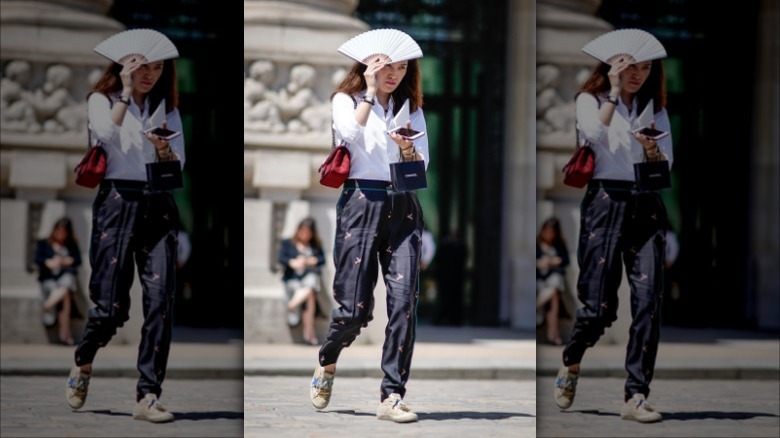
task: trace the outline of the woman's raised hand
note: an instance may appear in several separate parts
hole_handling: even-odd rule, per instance
[[[133,57],[123,64],[123,68],[120,72],[120,77],[122,82],[123,90],[123,94],[127,96],[131,95],[134,87],[132,75],[140,66],[144,64],[144,60],[140,58]]]
[[[387,60],[384,58],[379,56],[370,61],[364,74],[364,77],[366,81],[367,89],[367,94],[375,93],[377,86],[376,73],[387,65]]]
[[[611,88],[612,93],[617,94],[621,91],[621,82],[620,75],[626,68],[632,64],[632,60],[627,58],[621,57],[611,64],[611,67],[608,73],[608,77],[610,82]]]

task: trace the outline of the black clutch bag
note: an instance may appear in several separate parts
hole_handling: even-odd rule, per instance
[[[655,191],[665,189],[671,187],[671,181],[668,161],[662,159],[662,161],[634,163],[635,180],[638,190],[643,191]]]
[[[403,155],[399,146],[399,156],[402,161],[393,163],[390,163],[390,169],[391,181],[395,191],[412,191],[427,188],[426,171],[424,161],[422,160],[403,162]]]
[[[165,191],[183,188],[183,182],[181,168],[181,164],[179,160],[173,160],[175,161],[155,162],[146,164],[147,181],[151,190],[158,191]]]

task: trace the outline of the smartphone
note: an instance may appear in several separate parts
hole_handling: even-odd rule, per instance
[[[654,140],[658,140],[670,134],[667,132],[648,127],[644,127],[639,129],[632,131],[632,133],[638,133],[644,135],[650,139]]]
[[[422,137],[425,133],[425,132],[413,130],[414,129],[409,129],[405,127],[398,127],[386,132],[391,133],[395,133],[400,135],[410,140],[413,140]]]
[[[182,133],[180,132],[158,127],[147,130],[143,133],[150,133],[156,135],[161,138],[166,140],[170,140],[180,135]]]

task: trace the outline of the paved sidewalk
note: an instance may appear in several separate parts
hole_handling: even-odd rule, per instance
[[[67,405],[65,395],[66,376],[51,377],[1,376],[2,391],[0,436],[7,437],[242,437],[244,423],[243,380],[205,380],[169,379],[163,384],[162,403],[176,417],[173,423],[155,424],[132,419],[132,411],[135,404],[135,387],[137,378],[103,378],[96,376],[91,379],[87,401],[82,409],[73,412]]]
[[[777,334],[748,331],[708,329],[688,329],[669,327],[663,327],[656,364],[655,379],[751,379],[774,380],[780,379],[780,341]],[[582,368],[594,377],[615,377],[626,378],[625,365],[626,344],[597,343],[594,347],[587,350],[583,359]],[[555,376],[561,363],[562,347],[539,344],[537,368],[538,376]]]
[[[620,411],[623,405],[623,378],[597,378],[584,371],[579,380],[574,404],[566,411],[559,410],[553,400],[554,377],[542,377],[537,380],[537,437],[776,437],[780,436],[780,381],[742,380],[677,380],[653,379],[648,402],[665,417],[661,423],[641,424],[620,419]]]
[[[415,378],[432,379],[536,379],[536,350],[535,333],[496,328],[442,327],[420,326],[413,355],[412,368]],[[310,376],[317,361],[319,347],[302,345],[244,344],[244,372],[250,376]],[[363,345],[356,343],[342,351],[338,365],[338,375],[347,377],[383,377],[380,367],[382,345]]]
[[[407,386],[406,402],[419,418],[419,422],[404,424],[377,420],[376,412],[379,402],[380,378],[352,378],[337,375],[330,404],[322,411],[316,411],[309,400],[308,389],[311,377],[283,377],[255,376],[245,378],[245,437],[283,437],[300,438],[337,436],[341,438],[362,437],[503,437],[524,438],[536,436],[536,406],[534,380],[429,380],[418,378],[414,373]]]

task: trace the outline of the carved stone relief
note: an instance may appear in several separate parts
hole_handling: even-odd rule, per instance
[[[344,77],[346,70],[342,67],[321,66],[317,67],[309,64],[278,64],[269,60],[262,59],[250,62],[245,72],[244,93],[244,106],[245,130],[269,133],[288,133],[292,134],[329,132],[331,115],[330,94],[335,87]],[[322,80],[323,75],[327,80]]]
[[[102,68],[95,66],[77,66],[60,63],[50,64],[32,64],[25,60],[17,59],[6,62],[0,82],[0,130],[33,134],[42,133],[84,132],[86,128],[87,111],[85,98],[87,90],[91,89],[102,74]]]

